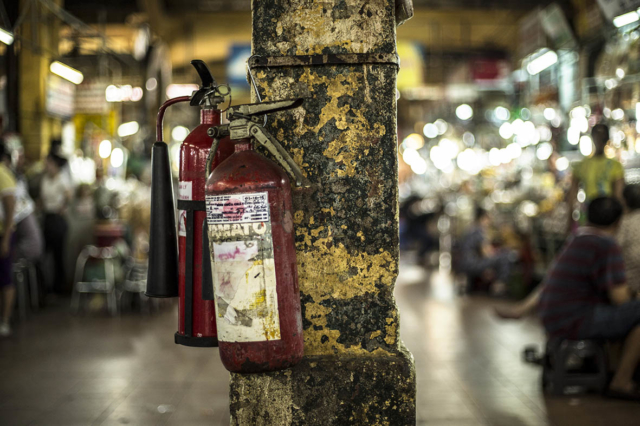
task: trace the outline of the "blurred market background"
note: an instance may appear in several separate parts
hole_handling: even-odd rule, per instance
[[[585,398],[558,401],[545,399],[539,389],[539,370],[519,361],[523,345],[543,342],[544,334],[535,320],[504,324],[490,314],[495,299],[490,291],[469,296],[469,282],[455,272],[456,248],[479,206],[492,214],[492,244],[518,252],[517,263],[500,298],[523,299],[539,282],[565,240],[572,165],[594,152],[590,130],[599,121],[609,124],[610,142],[604,154],[623,163],[627,183],[640,182],[640,0],[414,0],[415,16],[396,30],[401,67],[397,80],[401,266],[396,295],[401,311],[403,339],[416,358],[419,390],[418,417],[420,424],[453,425],[631,424],[640,414],[636,406]],[[192,94],[200,81],[189,62],[195,58],[205,60],[217,81],[230,84],[234,104],[251,102],[246,63],[251,53],[251,1],[241,0],[3,0],[0,7],[0,115],[4,142],[20,154],[19,166],[32,198],[38,202],[45,157],[53,149],[67,160],[74,194],[66,212],[69,226],[65,256],[66,294],[81,280],[108,280],[93,259],[114,262],[113,293],[93,295],[71,310],[68,296],[51,297],[51,257],[20,264],[21,282],[12,338],[0,342],[0,424],[228,424],[227,376],[216,355],[173,345],[176,305],[148,300],[144,295],[149,221],[150,149],[155,139],[155,120],[159,106],[169,98]],[[199,122],[198,109],[182,104],[169,109],[164,123],[176,180],[180,144]],[[111,247],[107,252],[95,251],[92,246]]]

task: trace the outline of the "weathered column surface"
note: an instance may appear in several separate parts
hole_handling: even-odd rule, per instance
[[[392,64],[342,64],[311,66],[259,68],[253,70],[261,97],[266,101],[302,97],[308,98],[302,108],[279,114],[270,119],[268,129],[292,155],[314,186],[311,190],[296,190],[294,196],[297,256],[303,313],[305,358],[299,365],[286,371],[249,375],[231,374],[231,425],[415,425],[415,374],[411,355],[403,346],[399,337],[399,319],[393,291],[398,271],[398,210],[397,191],[396,66]],[[253,54],[265,57],[277,56],[362,53],[395,54],[394,0],[253,0]]]

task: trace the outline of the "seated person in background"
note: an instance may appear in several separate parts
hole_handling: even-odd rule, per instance
[[[488,214],[485,210],[478,208],[475,215],[475,221],[471,228],[464,235],[461,240],[460,247],[460,270],[467,275],[470,281],[491,278],[493,279],[491,290],[494,294],[504,294],[506,291],[506,285],[510,272],[510,265],[509,254],[506,252],[496,252],[488,242],[486,234],[491,224],[491,220]],[[476,290],[472,288],[469,290]]]
[[[588,225],[579,229],[576,235],[570,240],[549,271],[539,293],[538,311],[549,337],[576,339],[626,339],[619,365],[609,389],[611,396],[629,399],[640,399],[640,393],[635,388],[632,377],[640,359],[640,301],[631,301],[631,293],[626,281],[624,264],[620,247],[615,240],[623,210],[621,203],[616,199],[609,197],[595,198],[589,205],[587,215]]]
[[[636,292],[640,292],[640,184],[632,184],[625,187],[623,195],[627,210],[622,219],[619,231],[617,235],[617,241],[621,247],[626,270],[627,282],[632,291]]]
[[[640,292],[640,184],[632,184],[625,187],[623,194],[628,213],[623,214],[619,228],[616,234],[616,239],[621,248],[624,261],[627,280],[627,283],[633,292]],[[523,301],[514,305],[508,306],[499,306],[495,308],[496,315],[504,319],[519,319],[527,315],[532,314],[537,307],[540,295],[544,285],[544,281]]]

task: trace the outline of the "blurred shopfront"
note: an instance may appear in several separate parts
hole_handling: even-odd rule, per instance
[[[517,43],[509,47],[462,48],[458,46],[437,49],[421,43],[398,49],[403,67],[398,79],[400,182],[401,202],[408,204],[400,213],[424,219],[419,225],[432,238],[439,238],[438,262],[441,267],[451,265],[451,255],[447,253],[471,222],[476,206],[489,210],[494,218],[494,241],[526,251],[532,264],[524,288],[517,282],[510,293],[519,297],[526,293],[544,273],[566,237],[567,193],[571,183],[571,166],[594,152],[589,130],[597,123],[606,123],[610,129],[610,141],[605,154],[621,161],[625,167],[627,182],[637,182],[640,177],[640,82],[637,63],[639,40],[637,5],[621,5],[622,11],[611,12],[594,0],[552,4],[531,10],[517,19]],[[418,244],[409,232],[402,246],[414,248]],[[467,34],[469,47],[474,45],[472,25]],[[578,201],[583,203],[586,194],[579,192]],[[619,15],[630,14],[621,20]]]

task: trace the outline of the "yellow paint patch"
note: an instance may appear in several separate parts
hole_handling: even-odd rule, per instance
[[[322,226],[318,228],[316,228],[310,231],[310,234],[314,237],[318,237],[318,236],[325,228]]]
[[[335,212],[333,206],[330,208],[324,208],[320,210],[324,213],[331,213],[331,216],[334,216],[335,214]]]
[[[380,292],[375,286],[378,282],[390,287],[394,285],[397,274],[397,263],[389,252],[372,255],[365,253],[350,254],[342,244],[334,245],[330,226],[327,238],[321,238],[311,243],[311,238],[307,238],[297,246],[298,273],[301,292],[312,297],[314,302],[305,306],[307,320],[311,321],[313,325],[323,327],[322,331],[311,328],[305,330],[305,354],[310,355],[333,354],[389,355],[384,349],[378,348],[371,352],[359,346],[346,346],[337,342],[341,332],[325,328],[327,324],[326,316],[331,312],[331,308],[319,304],[325,299],[349,299],[369,293]],[[397,342],[397,322],[392,319],[387,319],[385,343],[393,347]],[[307,236],[311,233],[316,233],[321,228],[310,231],[306,228],[298,228],[296,233]],[[381,330],[370,337],[374,338],[382,334]],[[326,335],[328,339],[324,344],[321,340]]]
[[[327,8],[323,2],[300,2],[299,6],[290,8],[284,12],[276,26],[276,33],[281,41],[276,42],[274,47],[278,49],[282,55],[287,55],[290,48],[295,47],[297,55],[322,54],[324,49],[334,47],[341,47],[352,53],[363,53],[371,51],[377,48],[379,43],[384,42],[384,37],[372,37],[372,34],[383,34],[385,29],[392,25],[387,21],[394,16],[387,13],[385,7],[388,3],[384,0],[368,0],[364,6],[359,2],[347,1],[347,7],[356,9],[350,11],[348,19],[335,19],[331,7]],[[280,22],[296,22],[297,26],[287,25],[288,32]],[[368,13],[357,13],[364,8]]]
[[[357,159],[368,153],[370,144],[372,139],[377,139],[385,135],[386,131],[385,127],[379,123],[371,124],[364,116],[360,108],[352,108],[349,103],[339,106],[340,98],[344,96],[354,96],[361,87],[361,82],[364,77],[363,73],[352,70],[349,74],[339,75],[331,79],[326,76],[319,76],[308,67],[300,80],[311,87],[322,85],[326,86],[329,102],[322,108],[317,126],[312,127],[300,126],[295,132],[299,136],[309,131],[317,133],[332,120],[338,130],[343,130],[338,138],[328,142],[328,146],[322,154],[332,159],[342,167],[331,174],[335,177],[354,176],[356,172]]]

